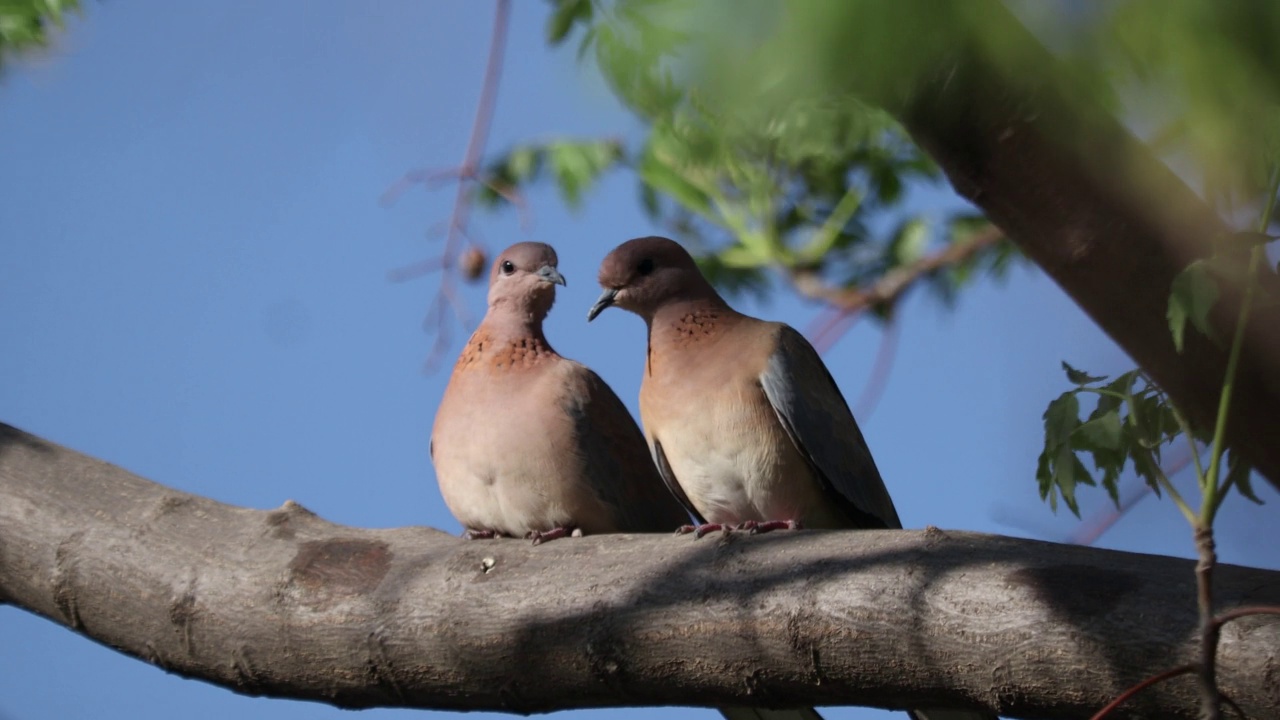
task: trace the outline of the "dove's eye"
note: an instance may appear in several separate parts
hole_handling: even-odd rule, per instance
[[[509,275],[513,273],[515,268],[513,263],[509,260],[503,262],[501,266],[501,270],[505,275]]]
[[[646,276],[652,272],[654,268],[654,264],[652,258],[644,258],[637,267],[637,273],[642,276]]]

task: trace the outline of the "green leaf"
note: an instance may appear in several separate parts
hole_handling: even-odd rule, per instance
[[[652,152],[646,152],[642,158],[639,170],[642,181],[656,190],[669,196],[688,210],[707,217],[711,216],[711,201],[707,194],[686,179],[680,172],[661,160]]]
[[[1158,478],[1161,471],[1156,460],[1151,452],[1137,445],[1131,450],[1135,473],[1145,481],[1149,488],[1153,490],[1158,498],[1161,493]]]
[[[592,16],[592,6],[590,0],[557,0],[555,9],[548,20],[546,32],[548,44],[554,46],[560,44],[571,32],[575,23],[589,24]]]
[[[1207,336],[1211,336],[1211,328],[1209,324],[1209,313],[1219,297],[1217,284],[1209,272],[1204,260],[1196,260],[1174,278],[1172,283],[1168,306],[1167,317],[1175,346],[1178,352],[1183,351],[1185,326],[1189,320],[1194,327]]]
[[[1120,423],[1118,411],[1124,405],[1124,399],[1114,394],[1107,394],[1100,394],[1095,408],[1089,417],[1090,421],[1096,420],[1110,414],[1116,415],[1117,423]]]
[[[1073,431],[1081,424],[1078,416],[1079,412],[1079,402],[1074,391],[1068,391],[1050,403],[1043,416],[1045,429],[1045,444],[1047,449],[1054,449],[1067,444]]]
[[[1130,405],[1129,420],[1134,432],[1134,437],[1142,446],[1154,451],[1157,462],[1159,458],[1158,447],[1166,441],[1170,423],[1176,428],[1176,423],[1166,405],[1153,393],[1143,393],[1131,398]]]
[[[539,149],[531,146],[521,146],[511,151],[507,159],[506,166],[510,179],[515,182],[526,182],[532,178],[541,165],[542,154]]]
[[[1132,386],[1139,375],[1141,371],[1137,370],[1133,370],[1119,376],[1105,387],[1106,391],[1127,397],[1132,394]]]
[[[745,244],[737,244],[721,250],[718,254],[719,260],[725,267],[738,269],[757,268],[765,267],[771,263],[771,259],[767,253],[762,254],[759,247]]]
[[[554,142],[546,146],[545,152],[554,177],[565,201],[572,208],[579,207],[584,191],[593,184],[603,172],[613,166],[622,156],[621,147],[613,140],[583,142],[569,141]]]
[[[645,183],[640,183],[639,189],[641,204],[647,216],[652,219],[658,218],[661,208],[657,192],[652,185]]]
[[[1081,450],[1119,450],[1122,445],[1122,427],[1118,411],[1113,410],[1080,425],[1072,433],[1074,448]]]
[[[1063,500],[1075,516],[1080,517],[1079,509],[1075,494],[1075,488],[1078,480],[1084,480],[1091,484],[1092,480],[1069,446],[1064,445],[1059,448],[1054,464],[1054,482]]]
[[[890,250],[894,264],[898,266],[910,264],[923,256],[929,239],[929,227],[927,221],[922,217],[914,217],[904,223],[891,242]]]
[[[861,194],[851,188],[841,199],[831,211],[819,229],[815,231],[812,238],[799,252],[799,261],[808,264],[819,262],[842,240],[848,240],[849,236],[846,232],[846,227],[859,209],[863,199]]]
[[[1047,449],[1041,452],[1038,459],[1036,474],[1039,487],[1040,499],[1048,500],[1052,511],[1057,512],[1057,494],[1054,489],[1049,450]]]
[[[1120,504],[1119,489],[1119,479],[1125,463],[1126,455],[1122,452],[1115,452],[1101,451],[1095,453],[1095,467],[1103,472],[1102,483],[1114,505],[1119,508]]]
[[[1247,461],[1237,452],[1233,450],[1228,453],[1228,469],[1226,481],[1231,484],[1246,498],[1259,505],[1265,504],[1255,493],[1251,485],[1252,468]]]
[[[1095,383],[1105,380],[1107,376],[1092,376],[1083,371],[1075,369],[1063,360],[1061,363],[1069,382],[1078,386]]]

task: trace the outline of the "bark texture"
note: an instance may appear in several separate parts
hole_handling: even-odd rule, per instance
[[[1213,428],[1225,370],[1229,340],[1239,308],[1240,288],[1226,288],[1214,315],[1221,343],[1188,329],[1184,353],[1175,351],[1165,317],[1173,277],[1194,259],[1210,255],[1212,239],[1227,229],[1218,216],[1157,158],[1086,93],[1077,92],[1045,50],[998,2],[982,0],[983,36],[1000,39],[999,51],[945,28],[933,27],[937,55],[926,72],[902,94],[880,97],[900,118],[913,137],[943,168],[956,190],[982,210],[1168,392],[1199,428]],[[1255,308],[1229,416],[1228,438],[1274,486],[1280,487],[1280,309]],[[913,5],[917,17],[931,17],[926,2]]]
[[[182,493],[0,424],[0,600],[29,610],[142,660],[246,694],[319,700],[345,707],[396,706],[521,712],[628,705],[764,706],[841,705],[984,707],[1012,717],[1079,718],[1146,676],[1196,658],[1198,637],[1193,568],[1191,561],[948,531],[804,532],[730,537],[603,536],[561,540],[535,547],[521,540],[464,541],[428,528],[364,530],[330,524],[290,501],[275,511],[249,510]],[[1280,617],[1250,617],[1225,627],[1219,652],[1221,688],[1253,717],[1280,717]],[[1280,573],[1220,565],[1215,576],[1220,607],[1280,602]],[[1119,715],[1194,718],[1199,705],[1193,678],[1180,678],[1147,691]]]

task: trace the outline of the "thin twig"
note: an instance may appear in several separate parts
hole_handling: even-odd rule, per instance
[[[813,320],[806,334],[819,354],[825,354],[851,329],[867,308],[896,299],[917,281],[926,275],[948,265],[960,262],[1002,239],[1004,235],[997,227],[992,226],[966,240],[953,243],[941,251],[890,271],[865,288],[834,288],[825,284],[812,271],[792,270],[788,275],[799,294],[827,302],[829,306],[826,316]],[[886,323],[871,376],[854,408],[854,416],[864,421],[872,413],[884,391],[897,349],[898,331],[895,320],[891,319]]]
[[[963,241],[953,242],[941,251],[888,271],[869,286],[849,288],[832,286],[825,283],[817,273],[809,270],[793,269],[789,274],[792,284],[800,294],[813,299],[821,300],[839,309],[846,314],[895,299],[922,277],[947,266],[961,262],[1004,239],[1005,235],[998,227],[991,225]]]
[[[820,354],[825,354],[836,342],[841,337],[847,332],[848,328],[841,326],[853,323],[861,312],[859,309],[847,312],[834,307],[827,306],[819,317],[813,320],[805,334]]]
[[[1257,288],[1257,269],[1263,257],[1262,246],[1255,246],[1251,251],[1244,294],[1239,307],[1235,330],[1223,379],[1208,468],[1200,480],[1202,499],[1199,517],[1193,520],[1195,542],[1199,557],[1196,568],[1198,602],[1201,630],[1201,654],[1199,669],[1202,720],[1221,720],[1222,697],[1216,682],[1216,654],[1223,623],[1214,615],[1212,577],[1217,558],[1213,532],[1213,525],[1216,514],[1231,485],[1232,477],[1219,486],[1221,461],[1225,450],[1225,431],[1238,366],[1242,352],[1243,340]],[[1259,223],[1259,232],[1265,232],[1269,226],[1280,190],[1280,167],[1273,168],[1263,211]]]
[[[845,334],[850,330],[865,310],[875,305],[895,300],[924,276],[949,265],[961,262],[1004,238],[1004,234],[993,225],[963,241],[954,242],[938,252],[887,272],[868,286],[849,288],[829,286],[814,271],[794,269],[787,274],[798,294],[825,302],[830,307],[823,317],[814,320],[806,333],[818,352],[823,355]]]
[[[1243,297],[1241,301],[1233,339],[1227,360],[1212,443],[1210,447],[1210,460],[1207,474],[1202,477],[1203,498],[1200,520],[1201,524],[1211,528],[1213,520],[1230,485],[1219,487],[1218,482],[1221,459],[1226,448],[1225,432],[1238,365],[1242,354],[1243,341],[1254,300],[1258,290],[1257,273],[1259,264],[1264,258],[1263,246],[1257,245],[1251,250]],[[1266,233],[1273,216],[1280,187],[1280,166],[1272,170],[1264,207],[1258,226],[1261,233]]]
[[[864,422],[873,414],[884,391],[887,386],[888,378],[894,364],[900,334],[898,318],[890,317],[882,332],[881,341],[872,368],[861,395],[853,407],[853,414],[860,422]]]
[[[1255,615],[1275,615],[1280,616],[1280,606],[1246,606],[1229,611],[1217,616],[1213,621],[1220,627],[1229,622],[1245,617]]]
[[[1142,691],[1161,682],[1192,672],[1196,669],[1196,665],[1186,664],[1147,678],[1122,693],[1095,714],[1090,720],[1102,720],[1123,703]]]
[[[463,326],[470,324],[470,317],[457,293],[455,269],[469,239],[467,230],[471,208],[474,184],[483,183],[521,209],[525,206],[511,188],[501,189],[479,178],[479,168],[494,113],[505,48],[511,5],[511,0],[497,0],[483,82],[469,138],[461,164],[453,168],[429,172],[421,170],[409,171],[383,194],[380,200],[383,205],[391,204],[411,185],[421,182],[428,190],[445,181],[454,180],[457,185],[452,211],[445,230],[445,244],[439,256],[392,271],[389,278],[400,282],[440,269],[441,276],[436,295],[429,307],[424,323],[427,327],[434,325],[435,340],[425,364],[428,369],[435,368],[449,341],[448,318],[449,310]]]

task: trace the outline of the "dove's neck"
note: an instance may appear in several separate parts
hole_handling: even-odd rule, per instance
[[[655,350],[662,352],[670,350],[687,352],[697,347],[706,347],[712,345],[743,317],[731,308],[716,293],[669,301],[657,309],[649,319],[649,346],[651,353]]]
[[[546,346],[546,341],[542,325],[546,312],[539,309],[519,308],[502,304],[491,307],[480,327],[477,331],[477,335],[483,334],[495,342],[509,342],[532,341]]]

